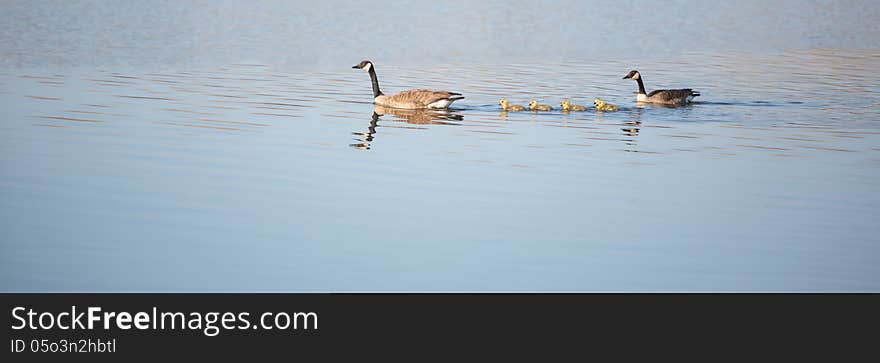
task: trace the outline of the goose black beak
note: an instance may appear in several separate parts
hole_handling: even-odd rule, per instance
[[[361,68],[357,65],[353,66],[352,65],[352,69],[357,69]]]
[[[628,75],[626,76],[625,76],[621,79],[629,79],[632,77]]]

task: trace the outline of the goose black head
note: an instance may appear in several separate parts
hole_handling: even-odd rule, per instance
[[[351,67],[354,69],[361,69],[368,72],[372,69],[373,66],[370,60],[363,60],[358,64],[354,66]]]
[[[625,79],[631,79],[636,80],[640,79],[640,73],[636,70],[631,70],[627,75],[622,78]]]

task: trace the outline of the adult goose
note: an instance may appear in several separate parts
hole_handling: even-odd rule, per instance
[[[365,60],[356,65],[351,68],[356,69],[360,69],[368,72],[371,78],[374,99],[374,103],[381,106],[404,109],[445,109],[455,101],[465,98],[459,93],[444,91],[421,89],[408,90],[389,96],[383,94],[379,87],[375,69],[371,61]]]
[[[623,77],[623,79],[632,79],[637,81],[639,89],[637,97],[637,102],[664,104],[667,105],[682,105],[691,102],[693,98],[700,95],[700,93],[691,89],[681,89],[655,90],[650,93],[646,93],[642,78],[638,70],[633,70]]]

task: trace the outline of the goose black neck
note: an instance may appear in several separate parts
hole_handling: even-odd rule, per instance
[[[641,77],[640,77],[635,80],[637,81],[639,88],[639,94],[646,94],[646,91],[642,80]]]
[[[373,66],[370,66],[370,68],[368,72],[370,76],[372,82],[372,86],[374,98],[379,96],[383,94],[380,90],[376,74]]]

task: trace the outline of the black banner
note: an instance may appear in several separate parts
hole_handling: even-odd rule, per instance
[[[355,358],[408,357],[415,361],[438,356],[465,358],[476,351],[496,357],[519,356],[526,353],[579,354],[586,358],[602,353],[621,357],[636,353],[657,354],[708,348],[725,355],[757,348],[802,353],[839,342],[843,354],[873,347],[880,316],[880,295],[872,294],[2,294],[3,322],[7,336],[3,362],[58,360],[116,361],[135,358],[179,358],[184,353],[205,359],[274,355],[296,360],[306,357],[328,361]]]

